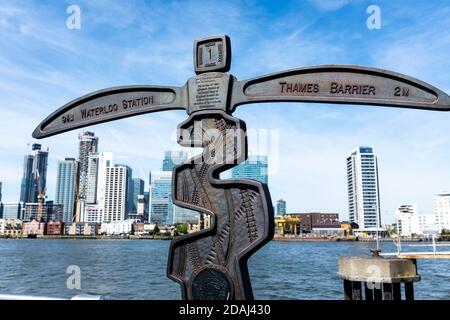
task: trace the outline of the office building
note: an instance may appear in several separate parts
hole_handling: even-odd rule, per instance
[[[379,190],[378,167],[377,158],[372,147],[358,147],[351,152],[347,159],[347,173],[348,195],[349,218],[351,222],[355,223],[360,227],[356,232],[360,234],[373,235],[378,231],[382,231],[381,227],[381,216],[379,196]]]
[[[252,179],[257,180],[263,183],[268,184],[268,160],[267,156],[249,156],[246,161],[236,166],[231,169],[231,174],[233,179]]]
[[[165,157],[163,161],[162,171],[172,171],[174,167],[183,163],[187,160],[187,153],[184,151],[165,151]]]
[[[152,223],[165,224],[190,223],[196,223],[198,219],[198,213],[194,211],[174,205],[172,197],[172,171],[162,171],[158,172],[150,172],[150,183],[149,204],[150,220]],[[144,192],[144,198],[145,200],[147,195]]]
[[[32,144],[32,155],[26,155],[24,159],[23,171],[23,175],[21,183],[21,190],[20,201],[26,203],[28,202],[33,203],[38,201],[38,194],[39,190],[37,182],[37,178],[39,173],[40,181],[40,187],[43,192],[46,188],[46,182],[48,159],[48,149],[45,151],[41,150],[41,144]]]
[[[144,209],[146,213],[147,217],[147,221],[149,221],[150,211],[151,213],[150,206],[150,192],[148,191],[144,191],[144,204],[145,208]]]
[[[130,199],[132,202],[131,207],[129,211],[129,213],[137,213],[138,197],[140,195],[144,196],[144,180],[143,180],[139,178],[133,178],[132,181],[132,186],[130,194]]]
[[[276,208],[276,214],[279,215],[285,215],[286,213],[286,201],[282,199],[280,199],[277,201]]]
[[[172,192],[171,188],[172,182],[172,171],[161,171],[159,172],[151,172],[150,189],[150,220],[152,223],[165,224],[173,224],[173,211]]]
[[[77,191],[76,189],[77,185],[78,173],[78,163],[75,159],[71,158],[67,158],[63,161],[59,161],[57,169],[57,177],[56,186],[55,203],[63,206],[63,218],[62,220],[66,223],[70,223],[74,220],[75,216],[75,207]]]
[[[62,220],[63,216],[63,205],[59,204],[56,204],[52,201],[48,201],[42,204],[42,218],[41,222],[46,222],[54,220]],[[36,220],[38,219],[39,207],[39,203],[26,203],[23,208],[22,213],[23,211],[22,220],[27,221]]]
[[[33,200],[31,194],[32,190],[33,178],[33,162],[34,158],[33,155],[27,155],[24,157],[23,172],[23,176],[21,182],[21,186],[20,201],[23,202],[33,202],[35,201],[30,201],[28,200]]]
[[[0,219],[8,219],[12,220],[17,219],[22,219],[22,214],[23,204],[22,202],[16,203],[18,202],[4,202],[0,203]]]

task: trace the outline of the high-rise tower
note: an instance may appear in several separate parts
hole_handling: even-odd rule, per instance
[[[23,174],[21,185],[21,190],[20,201],[26,203],[36,203],[38,200],[38,193],[39,189],[38,185],[37,172],[39,172],[40,180],[40,186],[41,190],[45,190],[46,186],[46,179],[48,160],[48,149],[45,151],[41,150],[41,144],[32,144],[32,155],[26,155],[24,159]]]
[[[55,203],[63,205],[63,220],[65,223],[69,223],[73,222],[75,212],[76,190],[76,182],[78,178],[78,163],[75,159],[71,158],[67,158],[63,161],[58,161],[57,174],[56,190],[55,199]]]
[[[350,221],[359,224],[359,231],[368,234],[374,234],[378,231],[381,231],[381,216],[379,194],[378,163],[373,147],[358,147],[351,152],[347,159],[348,202],[349,210],[349,217]]]
[[[85,201],[87,197],[88,182],[89,172],[88,170],[89,166],[89,156],[90,154],[98,151],[98,139],[93,132],[85,132],[79,136],[79,181],[78,185],[79,191],[79,198],[81,201]]]

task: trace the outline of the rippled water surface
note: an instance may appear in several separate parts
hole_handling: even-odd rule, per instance
[[[24,240],[0,240],[0,293],[14,294],[41,295],[56,297],[71,297],[79,293],[100,294],[115,299],[180,299],[179,285],[166,278],[166,266],[169,241],[103,240]],[[342,282],[336,276],[339,256],[368,255],[375,244],[354,242],[271,242],[255,254],[249,261],[249,266],[255,298],[262,299],[342,299]],[[440,260],[422,260],[418,262],[418,269],[423,280],[415,285],[416,299],[450,299],[450,260]],[[68,290],[65,283],[70,275],[66,273],[67,267],[72,265],[80,266],[81,274],[81,290]],[[382,243],[381,248],[386,252],[396,250],[391,243]],[[407,251],[430,250],[425,247],[408,247],[403,246]]]

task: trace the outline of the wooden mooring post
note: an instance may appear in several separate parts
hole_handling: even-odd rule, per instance
[[[411,259],[389,259],[377,256],[372,257],[341,257],[339,260],[339,269],[337,276],[343,280],[344,292],[344,300],[364,300],[368,301],[387,300],[405,300],[414,300],[413,282],[420,281],[420,276],[417,272],[416,261]],[[404,293],[402,296],[402,283],[404,288]]]

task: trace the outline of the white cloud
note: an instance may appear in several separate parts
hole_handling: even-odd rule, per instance
[[[333,42],[331,34],[325,35],[313,32],[304,29],[300,29],[292,31],[292,33],[274,38],[263,37],[255,44],[249,47],[242,61],[237,61],[235,70],[238,75],[242,77],[253,77],[262,73],[274,72],[289,69],[315,64],[326,64],[332,56],[334,62],[343,60],[347,53],[344,47]]]
[[[396,7],[384,9],[392,14],[387,16],[389,26],[389,35],[384,39],[373,45],[372,56],[373,64],[382,68],[386,68],[407,74],[429,82],[437,86],[444,86],[450,89],[450,73],[441,71],[450,69],[449,49],[450,43],[450,7],[443,7],[431,14],[422,14],[414,7],[403,6],[399,12]],[[394,24],[396,20],[406,16],[414,18],[414,23],[408,23],[399,28],[394,28]]]

